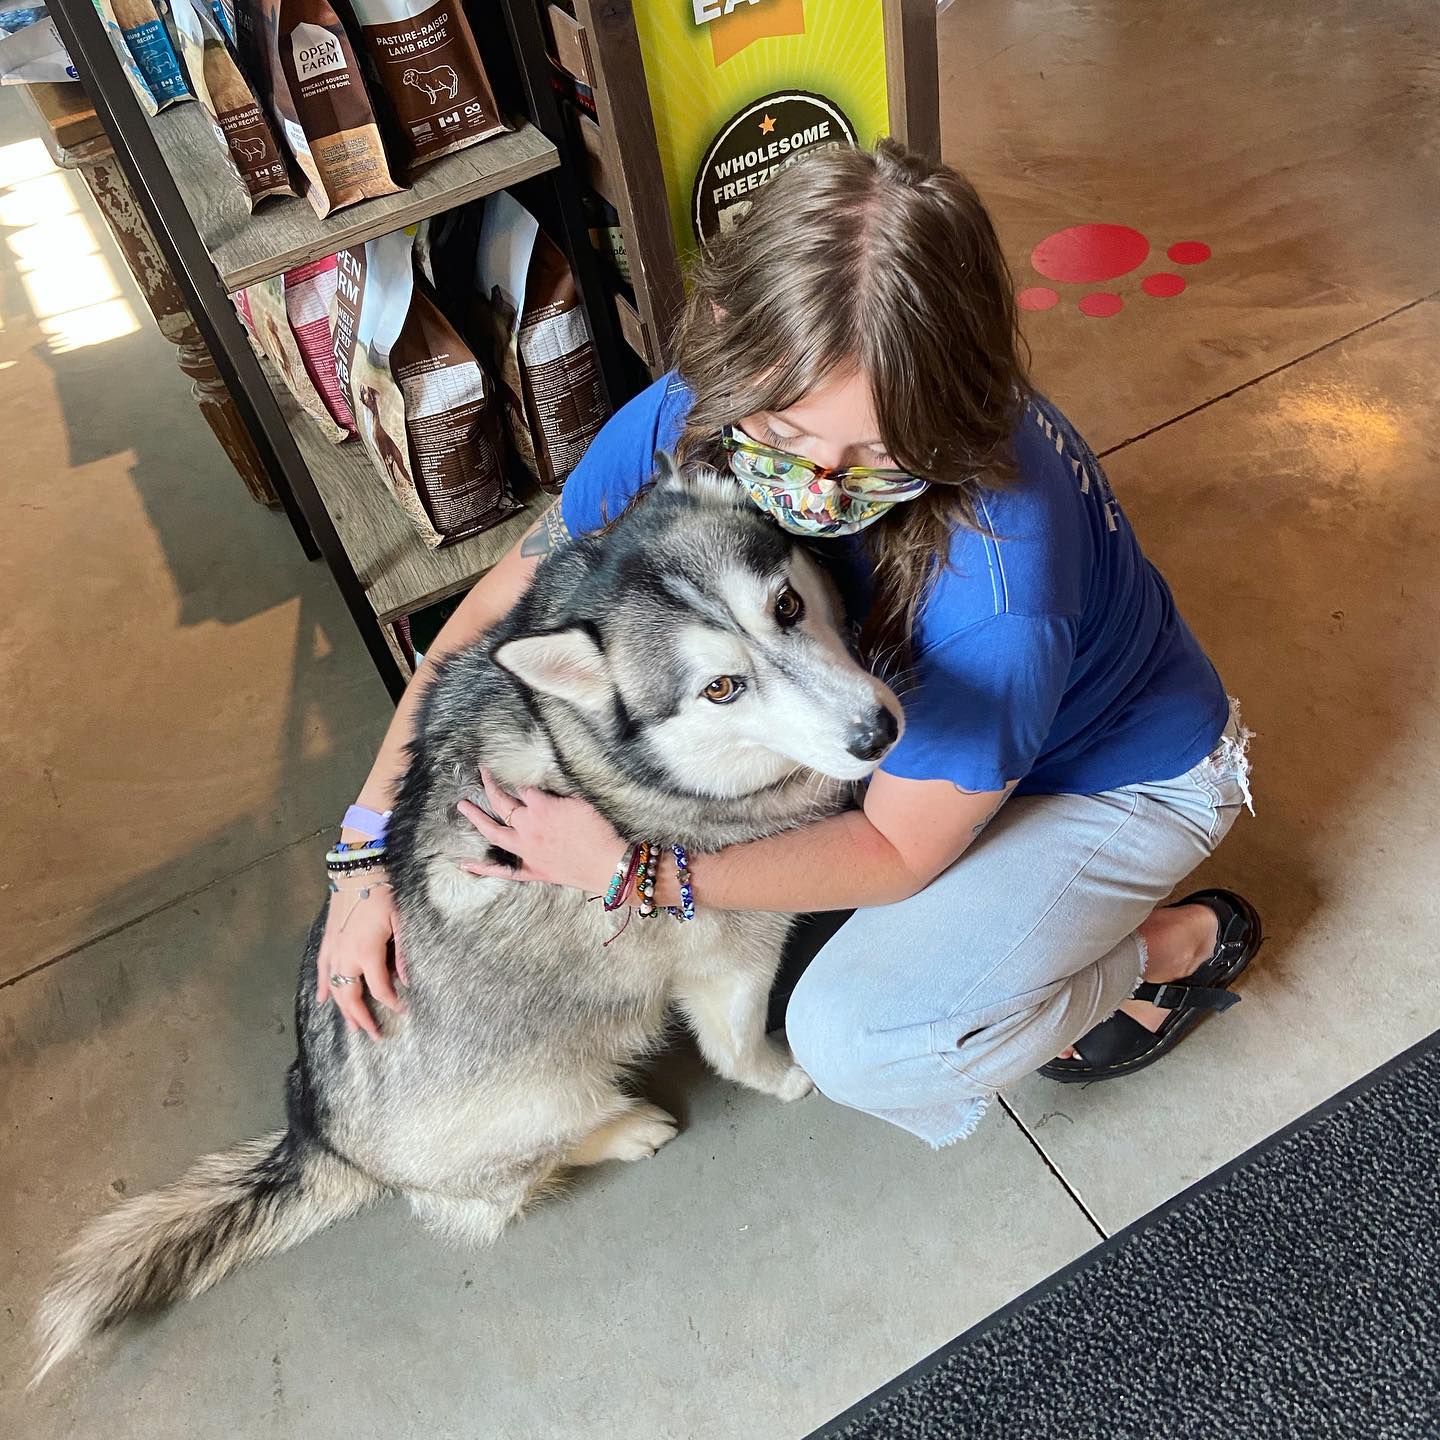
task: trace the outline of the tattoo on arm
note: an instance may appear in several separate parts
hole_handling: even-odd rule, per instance
[[[1017,782],[1010,782],[1001,793],[988,813],[977,823],[972,827],[971,834],[972,842],[980,836],[1009,798]],[[962,793],[971,794],[980,793],[967,791],[962,789]]]
[[[560,509],[560,504],[557,500],[543,515],[534,530],[522,540],[520,552],[525,557],[544,557],[564,547],[571,538]]]

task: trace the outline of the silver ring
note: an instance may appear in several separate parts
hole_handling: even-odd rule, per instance
[[[347,975],[332,973],[329,978],[330,984],[335,987],[362,983],[362,975]]]

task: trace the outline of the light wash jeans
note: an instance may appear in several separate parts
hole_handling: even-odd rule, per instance
[[[1114,1012],[1141,980],[1146,956],[1137,929],[1182,879],[1210,854],[1250,799],[1246,731],[1233,701],[1230,722],[1213,753],[1182,777],[1090,795],[1037,795],[1012,798],[958,861],[917,895],[895,904],[858,910],[816,956],[792,993],[785,1028],[796,1058],[828,1098],[893,1123],[938,1147],[970,1135],[997,1090],[1034,1071]]]

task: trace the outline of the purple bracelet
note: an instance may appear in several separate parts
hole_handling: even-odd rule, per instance
[[[391,811],[379,812],[358,804],[352,804],[347,810],[342,821],[342,829],[353,829],[372,840],[383,841]]]

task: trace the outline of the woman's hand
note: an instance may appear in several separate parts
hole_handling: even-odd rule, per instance
[[[459,801],[458,809],[490,844],[519,858],[519,867],[484,861],[464,862],[463,868],[474,874],[491,878],[541,882],[571,887],[598,894],[603,893],[627,844],[598,810],[580,798],[560,796],[527,787],[513,795],[501,788],[488,772],[481,771],[486,797],[495,818],[468,800]]]
[[[318,958],[317,1006],[332,998],[351,1031],[362,1030],[378,1041],[382,1036],[365,997],[366,990],[393,1012],[404,1009],[391,974],[391,948],[394,944],[394,971],[403,985],[409,982],[397,934],[397,915],[392,892],[381,870],[339,880],[341,888],[332,894]]]

